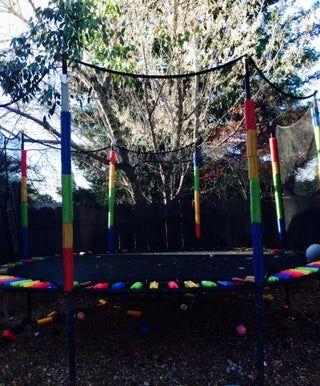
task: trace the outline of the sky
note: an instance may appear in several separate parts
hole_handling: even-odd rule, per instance
[[[48,149],[40,145],[26,143],[25,147],[28,151],[28,165],[33,165],[28,171],[28,181],[42,193],[48,193],[57,201],[61,201],[61,197],[59,193],[61,182],[61,171],[60,154],[58,150]],[[16,16],[1,12],[2,8],[1,6],[2,2],[0,0],[0,48],[5,48],[8,44],[8,39],[12,36],[16,36],[25,30],[25,25]],[[55,139],[44,130],[40,129],[39,125],[33,124],[29,121],[22,118],[14,119],[10,118],[10,120],[2,119],[1,124],[6,127],[16,128],[23,128],[28,135],[34,138],[41,139]],[[73,176],[77,185],[83,187],[89,187],[88,183],[84,177],[82,172],[73,165]],[[21,8],[26,19],[29,19],[33,12],[28,0],[20,0]],[[44,6],[49,2],[44,0],[33,0],[34,6]],[[55,128],[59,128],[59,117],[48,122]],[[0,97],[0,103],[8,102],[11,99],[7,97]],[[40,111],[34,115],[41,117],[45,115]],[[76,142],[79,138],[73,138]]]
[[[42,178],[42,182],[39,174],[35,171],[30,171],[29,179],[34,181],[36,187],[42,192],[51,194],[57,200],[61,200],[60,196],[56,193],[61,184],[60,179],[60,156],[58,151],[38,151],[30,150],[38,147],[33,144],[29,144],[29,150],[28,161],[42,172],[42,176],[47,178]],[[0,0],[0,49],[6,47],[11,36],[15,36],[24,31],[25,26],[18,18],[3,11],[3,4],[12,0]],[[30,122],[21,118],[11,118],[7,122],[6,118],[2,119],[1,124],[11,128],[20,127],[24,127],[29,135],[34,137],[43,139],[48,138],[48,134],[42,130],[39,130],[39,126],[30,124]],[[88,187],[88,184],[80,171],[73,167],[73,172],[76,183],[80,186]],[[26,19],[32,15],[32,8],[28,0],[20,0],[21,8]],[[294,5],[299,7],[308,6],[313,3],[313,0],[297,0]],[[33,0],[34,6],[43,6],[47,4],[48,0]],[[310,84],[310,89],[313,91],[320,88],[320,81]],[[57,119],[50,122],[55,128],[59,127],[59,120]],[[320,51],[320,38],[313,43]],[[9,99],[0,95],[0,103],[7,102]],[[40,110],[37,114],[41,117],[43,115]],[[320,9],[317,16],[320,21]],[[73,138],[77,141],[79,138]]]

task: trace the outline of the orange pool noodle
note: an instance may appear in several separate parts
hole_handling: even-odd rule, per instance
[[[143,316],[142,315],[142,312],[137,310],[128,310],[127,313],[128,316],[139,317]]]
[[[53,322],[53,318],[50,316],[48,316],[48,317],[40,319],[37,320],[37,324],[39,325],[43,325],[48,324],[52,322]]]

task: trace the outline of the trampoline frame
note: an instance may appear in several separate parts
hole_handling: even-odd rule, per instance
[[[258,160],[256,142],[256,129],[254,107],[254,102],[251,98],[249,65],[247,57],[245,61],[245,122],[247,134],[247,151],[250,187],[251,221],[251,229],[253,249],[253,263],[251,279],[231,280],[226,285],[221,282],[214,288],[194,287],[149,289],[145,288],[135,289],[124,288],[115,290],[108,288],[90,288],[92,283],[85,285],[80,282],[78,286],[74,286],[73,221],[71,159],[71,116],[69,102],[69,90],[66,58],[62,59],[61,92],[61,153],[62,175],[62,229],[63,248],[62,253],[64,278],[62,284],[57,286],[53,283],[40,288],[20,286],[22,279],[18,278],[6,281],[5,279],[14,268],[8,264],[0,267],[0,287],[8,291],[24,291],[28,293],[28,315],[31,320],[31,292],[39,292],[64,293],[66,300],[66,327],[68,340],[69,376],[70,384],[74,384],[76,379],[73,299],[74,295],[89,292],[123,294],[132,293],[136,294],[167,293],[175,294],[188,292],[201,293],[209,293],[225,291],[232,291],[242,289],[252,289],[255,293],[258,331],[257,338],[258,364],[258,376],[257,381],[259,385],[264,385],[264,309],[263,292],[265,287],[272,287],[284,284],[288,301],[287,283],[291,281],[318,275],[320,267],[320,261],[274,273],[266,281],[264,262],[264,254],[262,240],[261,208],[260,197],[260,183],[258,169]],[[18,262],[18,264],[26,264],[30,259],[25,259]],[[24,167],[23,172],[26,178],[26,171]],[[26,188],[26,180],[22,185]]]

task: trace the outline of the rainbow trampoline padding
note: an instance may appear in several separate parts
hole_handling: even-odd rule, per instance
[[[193,290],[201,291],[242,288],[254,282],[252,268],[252,253],[224,251],[202,252],[156,253],[113,254],[101,255],[78,255],[74,257],[75,267],[75,290],[106,290],[112,292],[168,290],[188,291]],[[57,291],[63,291],[63,262],[61,257],[37,257],[29,259],[25,259],[0,266],[0,288],[11,290],[15,289]],[[274,253],[269,252],[264,254],[266,277],[265,284],[280,283],[290,280],[297,279],[318,273],[320,266],[320,260],[307,264],[304,253],[278,251]]]

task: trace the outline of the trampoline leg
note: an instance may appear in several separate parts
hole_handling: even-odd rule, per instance
[[[256,302],[257,327],[258,327],[257,341],[258,363],[258,373],[257,384],[260,386],[264,386],[264,328],[264,310],[263,291],[263,287],[257,286],[255,290]]]
[[[32,317],[32,300],[31,293],[29,292],[27,292],[27,322],[30,323],[31,323]]]
[[[66,327],[68,346],[69,369],[69,384],[71,385],[75,385],[75,349],[74,326],[73,303],[73,297],[72,293],[68,292],[67,294],[66,292]]]
[[[286,300],[286,304],[289,308],[290,304],[289,289],[287,284],[284,285],[285,293]]]

